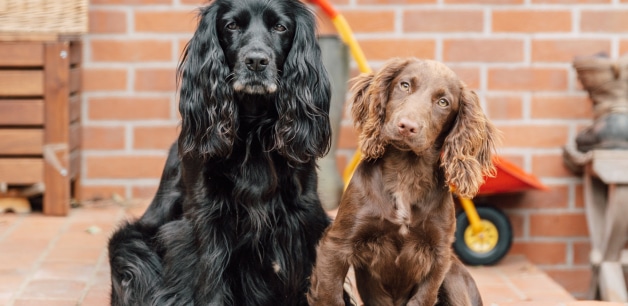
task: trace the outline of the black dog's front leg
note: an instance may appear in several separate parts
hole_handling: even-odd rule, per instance
[[[230,283],[225,279],[226,271],[229,262],[234,238],[229,235],[230,228],[228,222],[222,222],[230,219],[222,215],[222,205],[226,204],[218,196],[208,194],[204,160],[192,154],[182,156],[179,161],[180,169],[179,176],[180,180],[179,187],[183,195],[181,201],[182,216],[180,220],[170,222],[160,228],[157,238],[161,249],[163,268],[163,281],[161,286],[155,294],[152,304],[156,306],[169,305],[231,305],[233,300],[230,288]]]
[[[175,142],[170,149],[168,155],[160,181],[158,189],[154,198],[150,205],[138,221],[138,226],[142,227],[142,232],[152,239],[152,235],[155,235],[159,227],[169,222],[180,218],[182,213],[182,198],[181,166],[181,162],[179,158],[177,145]]]
[[[228,241],[219,232],[196,227],[191,220],[183,219],[168,223],[160,230],[159,239],[164,247],[163,262],[163,281],[161,286],[157,291],[151,304],[156,306],[171,305],[230,305],[231,293],[227,283],[224,278],[224,271],[228,263],[230,246],[227,245]]]

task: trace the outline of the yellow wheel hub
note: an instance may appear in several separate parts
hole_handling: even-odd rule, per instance
[[[468,248],[474,252],[479,253],[486,253],[494,249],[498,242],[499,236],[496,226],[491,222],[487,220],[481,220],[482,230],[476,233],[475,234],[471,225],[467,226],[464,233],[464,241]]]

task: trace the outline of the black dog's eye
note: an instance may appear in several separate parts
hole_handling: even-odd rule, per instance
[[[401,82],[400,85],[401,89],[405,91],[409,91],[410,89],[410,84],[407,82]]]
[[[227,30],[228,29],[231,30],[238,30],[239,28],[239,27],[236,22],[232,22],[226,25]]]
[[[278,24],[274,26],[273,29],[278,32],[284,32],[288,29],[283,25],[282,24]]]
[[[446,107],[449,106],[449,102],[448,100],[444,98],[440,98],[437,102],[438,105],[442,107]]]

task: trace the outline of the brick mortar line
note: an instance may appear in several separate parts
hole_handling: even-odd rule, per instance
[[[575,33],[580,33],[581,31],[581,26],[580,28],[581,20],[581,12],[582,12],[579,7],[575,6],[574,6],[571,11],[571,24],[572,32]]]
[[[499,32],[485,31],[403,31],[399,32],[394,29],[390,31],[366,32],[356,31],[355,35],[356,39],[361,40],[392,38],[418,38],[433,39],[441,37],[446,38],[477,39],[521,39],[527,37],[532,37],[536,39],[557,39],[555,40],[579,39],[583,38],[601,40],[605,38],[615,37],[628,38],[628,33],[624,32],[575,32],[571,31],[551,32]],[[89,33],[84,37],[93,38],[97,40],[113,40],[126,41],[149,40],[167,41],[169,39],[192,39],[193,31],[188,32],[140,32],[118,33]],[[316,35],[328,35],[320,32]]]
[[[566,253],[565,264],[570,266],[574,266],[575,265],[574,261],[575,255],[574,245],[573,242],[568,241],[567,243],[566,241]]]
[[[523,169],[527,171],[527,172],[531,172],[532,168],[532,156],[531,154],[527,154],[523,156]]]
[[[437,38],[436,40],[435,38],[434,55],[434,59],[438,61],[445,62],[443,61],[444,53],[444,43],[442,38]]]
[[[527,63],[523,61],[513,62],[496,62],[492,63],[488,62],[474,61],[456,62],[439,60],[449,67],[474,68],[486,67],[491,70],[502,69],[520,69],[524,68],[543,69],[569,70],[573,70],[571,62],[535,62]],[[569,88],[564,89],[544,90],[525,89],[527,90],[506,90],[492,89],[491,91],[499,92],[500,91],[535,92],[558,91],[562,92]],[[388,60],[384,59],[385,60],[372,60],[368,62],[374,66],[381,66]]]
[[[496,125],[506,127],[515,127],[525,125],[532,125],[540,127],[545,126],[550,126],[559,125],[568,126],[572,124],[576,121],[581,121],[581,123],[589,123],[592,121],[589,119],[566,119],[554,118],[550,119],[536,118],[527,118],[518,120],[500,119],[492,119],[491,121]]]
[[[82,124],[84,126],[91,126],[96,125],[102,127],[117,127],[124,126],[127,124],[131,124],[135,127],[159,127],[171,125],[179,125],[179,121],[172,119],[166,119],[144,120],[125,120],[121,119],[115,120],[109,119],[105,120],[83,119]]]
[[[180,39],[175,38],[171,38],[171,53],[172,51],[171,57],[171,61],[179,63],[178,62],[180,57],[182,55],[178,53],[179,50],[183,50],[183,47],[185,46],[180,46]]]
[[[574,32],[570,31],[560,32],[491,32],[485,33],[480,31],[466,32],[461,31],[457,32],[444,32],[432,31],[426,32],[416,31],[397,33],[393,31],[389,32],[383,31],[377,32],[356,32],[355,36],[358,41],[367,40],[390,39],[390,38],[405,39],[436,39],[441,37],[444,39],[479,39],[496,40],[500,39],[505,40],[513,40],[522,39],[530,37],[537,40],[576,40],[586,38],[586,39],[599,40],[610,39],[616,37],[624,39],[628,39],[628,33],[624,32]]]
[[[118,40],[123,41],[130,40],[128,41],[145,40],[154,40],[165,41],[169,39],[188,39],[192,38],[193,32],[191,31],[189,32],[136,32],[114,33],[90,33],[86,34],[91,38],[96,38],[99,40]]]
[[[611,52],[610,57],[612,58],[616,58],[620,56],[621,56],[620,51],[620,42],[618,37],[614,37],[612,38],[611,39]]]
[[[561,208],[551,207],[553,208],[530,208],[532,207],[524,208],[512,208],[502,207],[504,211],[513,210],[523,213],[527,212],[528,213],[533,213],[537,215],[552,216],[559,216],[567,214],[581,214],[585,216],[586,212],[584,208],[574,208],[572,209],[567,207]],[[588,236],[581,236],[541,236],[553,239],[558,238],[576,238],[589,237]],[[582,225],[586,227],[588,225],[584,224]]]
[[[197,5],[191,4],[181,4],[177,5],[171,4],[151,4],[139,5],[117,4],[89,4],[89,11],[102,10],[109,10],[116,9],[120,10],[124,9],[128,9],[133,12],[137,11],[142,12],[166,12],[173,11],[173,7],[177,12],[189,10],[192,12],[201,7],[207,6],[202,4]]]
[[[125,138],[124,141],[124,147],[123,152],[128,152],[133,151],[134,147],[135,138],[134,135],[134,130],[133,126],[129,123],[125,123],[123,126]]]
[[[97,128],[99,127],[103,128],[112,127],[123,127],[125,123],[129,123],[135,128],[140,127],[145,128],[143,127],[150,128],[154,127],[156,128],[179,127],[179,120],[165,120],[162,122],[156,122],[152,121],[145,124],[139,124],[135,121],[130,122],[124,121],[125,122],[103,121],[92,121],[88,124],[84,123],[81,125],[84,127],[93,127]]]
[[[35,262],[29,271],[25,279],[9,301],[8,306],[12,306],[18,298],[20,298],[26,288],[34,279],[36,273],[40,268],[46,258],[52,250],[60,238],[62,236],[67,232],[69,228],[76,216],[77,215],[70,212],[69,216],[63,217],[66,219],[64,223],[59,230],[56,236],[52,239],[51,239],[46,248]]]
[[[561,98],[565,97],[570,98],[588,98],[588,93],[583,90],[579,90],[575,89],[564,92],[553,91],[533,92],[532,95],[533,97],[556,98]],[[490,97],[494,98],[502,96],[517,95],[517,93],[513,94],[513,91],[499,91],[493,90],[487,93],[487,97]]]
[[[577,197],[576,194],[577,192],[576,187],[576,183],[574,182],[573,184],[569,184],[567,187],[567,207],[570,209],[574,209],[578,208],[576,206]]]
[[[342,13],[354,11],[370,11],[398,9],[411,10],[432,9],[436,9],[444,11],[451,10],[478,10],[486,8],[496,11],[524,11],[547,10],[569,10],[574,7],[574,4],[568,4],[558,3],[554,4],[546,3],[528,3],[524,4],[458,4],[436,3],[414,4],[362,4],[348,5],[338,4],[333,7]],[[575,5],[580,9],[605,10],[628,9],[628,3],[607,4],[591,3],[580,3]],[[142,11],[150,11],[154,7],[141,7]]]
[[[527,154],[542,155],[557,155],[562,154],[562,146],[550,147],[542,148],[522,147],[512,146],[506,147],[502,146],[497,149],[498,154],[513,155],[523,155]]]
[[[524,239],[521,237],[516,238],[518,242],[535,243],[554,243],[558,242],[567,244],[572,243],[588,242],[590,241],[588,236],[576,237],[555,237],[557,238],[549,237],[537,236],[533,236],[526,239]]]
[[[164,148],[163,150],[159,149],[138,149],[131,152],[124,150],[110,150],[107,152],[102,152],[102,150],[84,150],[83,153],[86,157],[113,157],[111,158],[120,157],[166,157],[168,153],[168,148]],[[173,143],[175,140],[173,138]]]
[[[493,22],[492,18],[491,9],[488,7],[484,9],[483,18],[483,26],[484,30],[483,33],[487,35],[489,35],[491,32]]]
[[[119,98],[168,98],[176,95],[176,91],[138,91],[134,92],[136,96],[128,97],[129,91],[103,90],[95,90],[93,91],[87,91],[80,94],[84,97],[93,98],[112,98],[110,97]]]
[[[133,34],[135,31],[135,8],[127,6],[124,7],[127,11],[126,19],[127,25],[126,30],[127,34]]]
[[[134,186],[144,186],[142,187],[156,186],[159,182],[159,177],[154,179],[135,179],[131,180],[127,179],[122,179],[118,180],[114,179],[93,179],[85,182],[85,186],[93,186],[91,187],[98,186],[108,185],[117,186],[128,186],[130,183]]]
[[[532,43],[532,39],[531,37],[527,37],[522,40],[523,56],[523,62],[530,65],[534,63],[535,63],[532,59]]]
[[[458,38],[463,39],[517,39],[522,39],[527,37],[531,37],[535,39],[553,39],[557,40],[580,39],[591,39],[602,40],[615,37],[628,38],[628,33],[622,32],[575,32],[571,31],[567,32],[492,32],[490,31],[458,32],[417,31],[403,32],[394,31],[382,32],[356,32],[355,36],[357,40],[368,40],[392,38],[434,39],[442,37],[452,39]],[[191,39],[193,32],[133,32],[131,33],[88,33],[87,37],[99,40],[136,41],[140,40],[151,40],[166,41],[170,39]]]
[[[522,104],[521,106],[522,110],[522,114],[521,114],[524,124],[528,124],[532,121],[531,114],[531,99],[532,99],[530,91],[525,91],[521,96],[521,100]],[[553,124],[556,122],[549,122],[546,124],[551,125],[549,124]],[[540,123],[539,121],[537,124]],[[555,120],[550,120],[553,121]]]
[[[83,66],[83,68],[104,69],[126,69],[130,80],[135,76],[130,74],[138,69],[166,69],[171,70],[175,72],[177,63],[173,62],[151,61],[153,62],[138,62],[128,61],[130,62],[114,61],[109,62],[101,61],[93,62],[87,63],[88,65]]]
[[[539,265],[535,265],[540,269],[545,270],[549,270],[549,269],[553,270],[566,271],[572,271],[575,269],[581,269],[585,268],[590,270],[592,265],[588,264],[576,264],[572,265],[562,264],[551,265],[545,264],[537,264]],[[551,278],[549,275],[547,276]]]
[[[98,273],[102,267],[104,263],[108,264],[107,257],[108,259],[108,253],[106,245],[101,253],[93,271],[90,276],[89,279],[78,300],[78,305],[82,305],[84,300],[92,287],[94,287]],[[123,219],[125,215],[125,209],[123,206],[119,211],[115,219],[115,224],[119,224]]]

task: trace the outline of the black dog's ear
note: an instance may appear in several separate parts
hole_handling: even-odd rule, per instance
[[[178,86],[180,90],[179,103],[179,109],[182,119],[182,126],[178,142],[180,155],[192,154],[201,158],[224,157],[230,155],[235,136],[237,111],[233,97],[232,87],[227,85],[226,81],[229,71],[224,53],[220,45],[216,25],[217,14],[219,6],[215,3],[201,9],[199,16],[199,24],[192,38],[186,46],[178,70]]]
[[[330,147],[331,128],[329,120],[329,112],[331,92],[329,80],[321,58],[321,51],[316,41],[315,30],[311,25],[316,25],[313,14],[299,1],[290,1],[287,5],[292,6],[288,11],[293,12],[296,26],[292,46],[284,64],[276,107],[279,114],[279,119],[275,125],[275,148],[285,157],[294,162],[306,162],[313,158],[322,157],[327,153]]]

